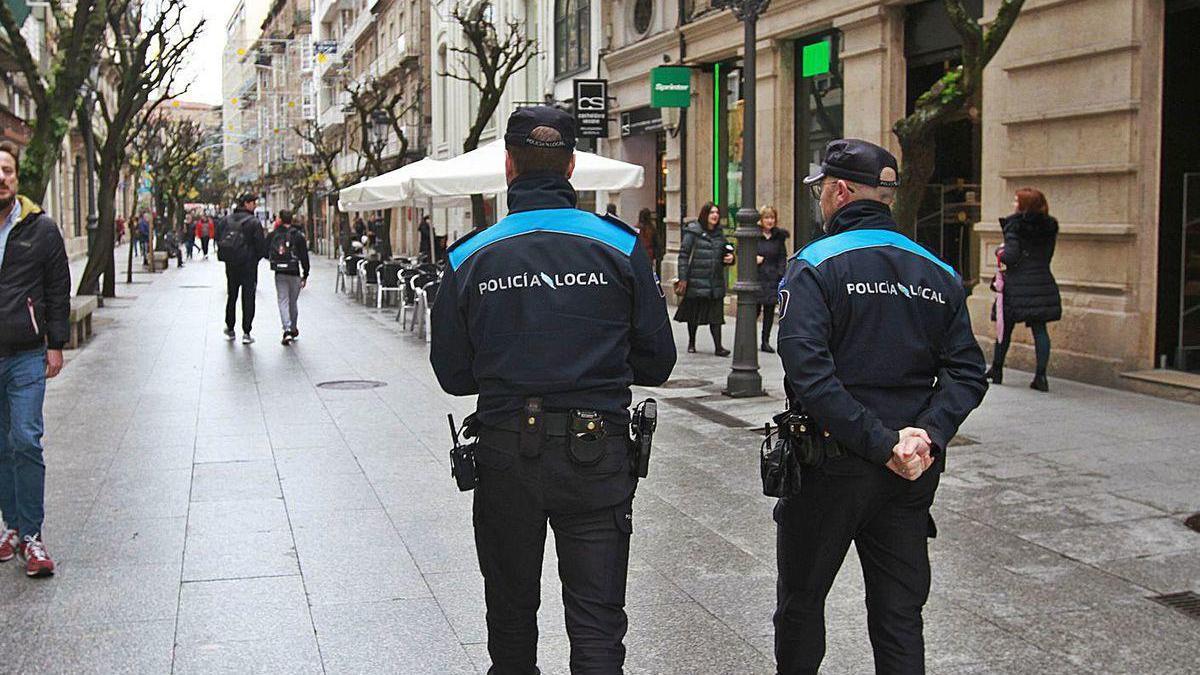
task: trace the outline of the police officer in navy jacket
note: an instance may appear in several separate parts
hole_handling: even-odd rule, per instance
[[[779,673],[816,673],[825,652],[824,602],[852,540],[863,568],[869,629],[877,673],[924,673],[924,650],[921,613],[931,585],[927,541],[936,532],[929,511],[944,463],[947,445],[969,413],[980,404],[986,391],[985,363],[971,327],[961,280],[951,267],[898,231],[889,207],[898,184],[896,159],[883,148],[863,141],[842,139],[829,142],[821,171],[805,179],[821,206],[826,234],[792,257],[780,288],[778,350],[785,368],[790,404],[807,412],[845,450],[840,456],[802,470],[800,493],[776,504],[778,578],[775,649]]]
[[[509,119],[506,133],[509,216],[458,241],[448,250],[448,266],[432,311],[431,361],[443,390],[456,395],[478,394],[476,417],[482,428],[476,453],[478,483],[474,498],[475,540],[484,579],[491,674],[537,673],[537,611],[547,521],[554,530],[571,652],[571,672],[617,673],[622,670],[627,622],[624,606],[634,488],[627,439],[632,384],[654,386],[666,381],[677,358],[663,293],[635,231],[616,219],[576,210],[576,194],[569,181],[574,167],[575,132],[572,117],[556,109],[541,106],[517,109]]]

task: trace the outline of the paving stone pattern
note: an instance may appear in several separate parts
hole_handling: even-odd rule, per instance
[[[301,341],[287,349],[279,345],[272,283],[265,270],[260,277],[256,344],[248,347],[221,338],[225,275],[215,259],[152,276],[140,274],[97,314],[95,340],[74,354],[47,395],[48,545],[59,561],[59,575],[48,581],[26,580],[12,562],[0,569],[0,651],[14,671],[75,673],[483,673],[488,667],[482,586],[473,549],[469,495],[459,494],[449,476],[445,412],[469,413],[472,401],[443,396],[431,374],[425,343],[401,331],[391,311],[375,312],[333,292],[333,267],[321,259],[300,302]],[[1056,380],[1049,396],[1024,388],[1026,375],[1012,371],[963,429],[964,443],[953,448],[934,510],[940,534],[931,544],[935,585],[925,613],[930,673],[1196,673],[1200,623],[1146,599],[1152,594],[1200,589],[1200,535],[1182,525],[1187,514],[1200,509],[1200,416],[1196,407]],[[774,594],[774,528],[757,480],[758,437],[727,418],[760,424],[780,405],[779,360],[763,357],[770,398],[734,401],[718,396],[729,362],[704,353],[683,356],[673,378],[709,384],[647,392],[665,400],[650,477],[638,490],[629,589],[629,673],[770,673]],[[829,600],[827,673],[871,672],[859,567],[852,550]],[[545,673],[566,673],[568,654],[552,542],[546,545],[539,657]],[[362,391],[317,389],[319,382],[357,378],[382,380],[387,387]]]

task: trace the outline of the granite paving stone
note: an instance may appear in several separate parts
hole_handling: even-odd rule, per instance
[[[96,334],[47,388],[47,541],[60,566],[54,579],[28,580],[14,562],[0,570],[0,671],[63,673],[486,673],[489,664],[483,586],[473,542],[472,495],[458,492],[449,474],[445,413],[463,418],[474,400],[443,395],[428,364],[428,345],[382,313],[333,292],[333,262],[314,255],[313,284],[301,297],[303,339],[285,349],[272,338],[278,329],[269,274],[260,275],[256,345],[223,339],[224,268],[213,259],[137,278],[97,313]],[[1149,600],[1154,594],[1200,589],[1200,536],[1182,523],[1200,508],[1200,416],[1194,406],[1051,378],[1051,394],[1033,393],[1013,371],[1013,386],[992,387],[984,404],[959,431],[932,510],[940,535],[929,543],[934,583],[923,615],[930,675],[1080,673],[1195,673],[1200,623]],[[731,362],[708,353],[689,355],[682,351],[673,379],[701,379],[694,387],[635,388],[635,399],[653,395],[663,401],[650,476],[636,491],[628,593],[627,672],[675,675],[772,673],[775,548],[774,501],[760,494],[755,428],[783,407],[779,358],[760,354],[767,397],[733,400],[720,396]],[[822,673],[872,672],[860,563],[852,545],[826,602],[827,648]],[[547,675],[569,674],[569,655],[552,531],[547,534],[541,585],[539,664]],[[355,392],[316,388],[321,381],[380,380],[384,387]],[[706,418],[697,404],[748,423],[733,429]]]

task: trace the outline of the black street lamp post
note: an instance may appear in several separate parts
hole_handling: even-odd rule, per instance
[[[89,78],[89,83],[83,86],[83,106],[85,119],[81,119],[80,127],[85,143],[87,174],[87,200],[88,212],[86,220],[87,247],[90,259],[98,225],[98,216],[96,212],[96,194],[95,185],[96,163],[96,153],[94,132],[92,124],[94,111],[96,103],[95,95],[95,89],[98,85],[98,68],[93,66]]]
[[[724,393],[735,398],[764,395],[758,361],[757,322],[757,307],[760,288],[757,279],[756,250],[760,235],[756,202],[756,37],[757,20],[768,7],[770,0],[722,0],[718,5],[731,9],[738,20],[744,23],[743,91],[744,100],[742,141],[742,191],[741,206],[736,215],[738,226],[735,232],[738,265],[737,278],[733,287],[738,301],[732,366]]]

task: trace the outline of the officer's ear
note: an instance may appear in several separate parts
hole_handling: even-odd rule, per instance
[[[505,157],[505,167],[506,183],[510,184],[515,180],[518,175],[513,158],[510,152],[506,148]]]
[[[576,157],[573,152],[567,167],[566,172],[566,177],[568,180],[572,177],[576,164]]]

